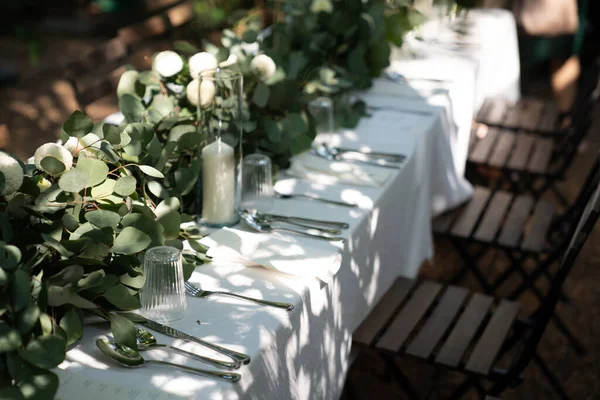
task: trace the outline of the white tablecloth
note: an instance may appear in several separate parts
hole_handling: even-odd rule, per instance
[[[439,21],[435,20],[426,23],[421,29],[408,34],[405,43],[401,51],[395,50],[394,58],[403,60],[414,57],[422,60],[423,72],[433,69],[443,74],[449,73],[455,76],[460,75],[464,72],[460,69],[453,69],[447,72],[445,67],[439,63],[438,58],[457,58],[471,61],[475,66],[477,73],[475,91],[475,113],[487,97],[501,98],[513,102],[520,98],[520,67],[516,24],[512,12],[499,9],[477,9],[469,11],[468,16],[471,25],[468,34],[459,41],[457,45],[451,46],[452,39],[448,39],[448,28],[440,27]],[[418,40],[421,34],[424,40]]]
[[[432,189],[436,186],[435,179],[446,169],[447,175],[454,176],[447,116],[443,108],[408,99],[403,106],[432,110],[431,116],[423,119],[419,129],[389,133],[404,144],[407,161],[382,188],[339,185],[317,188],[347,199],[367,200],[371,207],[354,209],[299,200],[275,200],[274,211],[284,212],[292,210],[298,215],[349,222],[348,239],[343,248],[342,267],[329,284],[324,285],[315,279],[300,278],[258,268],[247,268],[237,265],[208,265],[197,269],[192,278],[206,289],[224,289],[275,300],[287,300],[297,307],[290,313],[225,298],[201,299],[189,298],[187,316],[171,325],[186,332],[251,355],[253,362],[239,370],[243,379],[237,384],[223,383],[160,366],[149,366],[144,370],[128,370],[116,366],[105,358],[95,346],[95,339],[109,334],[108,325],[86,326],[84,339],[68,352],[66,361],[61,367],[62,384],[57,397],[64,399],[82,399],[158,398],[231,399],[242,398],[263,399],[336,399],[341,392],[348,363],[352,333],[398,275],[415,277],[423,260],[432,256],[431,210],[423,205],[432,203]],[[199,363],[162,351],[144,352],[146,358],[167,359],[200,367]],[[155,333],[160,343],[170,343],[201,353],[215,356],[198,345],[183,342]],[[366,137],[371,121],[364,119],[356,130],[357,137]],[[453,198],[454,186],[445,185],[447,199]],[[393,116],[389,111],[380,111],[380,115]]]

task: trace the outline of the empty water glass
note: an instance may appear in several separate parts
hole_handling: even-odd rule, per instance
[[[161,246],[152,248],[146,251],[144,259],[144,271],[146,278],[146,282],[140,292],[140,297],[142,308],[142,314],[147,318],[164,322],[173,321],[182,318],[187,307],[184,283],[181,251],[173,247],[165,246]]]
[[[241,208],[266,210],[271,208],[273,199],[273,181],[271,160],[268,156],[261,154],[252,154],[247,156],[243,159],[242,172]]]
[[[317,134],[322,133],[334,133],[334,109],[332,99],[325,97],[319,97],[308,103],[308,110],[313,117],[315,122]]]

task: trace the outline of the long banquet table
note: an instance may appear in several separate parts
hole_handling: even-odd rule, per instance
[[[197,268],[191,279],[207,290],[222,289],[271,300],[292,302],[296,308],[290,312],[263,307],[229,298],[188,299],[188,309],[184,318],[169,324],[185,332],[250,355],[253,362],[237,371],[243,376],[237,384],[220,382],[161,366],[150,366],[142,370],[130,370],[119,367],[103,356],[94,344],[96,338],[110,336],[107,323],[86,324],[84,339],[67,352],[67,360],[57,369],[62,381],[57,397],[63,399],[240,399],[337,399],[341,393],[349,363],[352,333],[398,276],[415,277],[422,262],[433,255],[431,216],[468,200],[471,187],[463,178],[471,119],[475,105],[476,68],[464,69],[447,68],[430,73],[430,77],[441,77],[438,83],[425,82],[402,85],[382,78],[376,81],[373,90],[360,94],[373,109],[371,118],[364,118],[357,128],[346,134],[367,145],[374,132],[389,134],[390,142],[408,157],[382,188],[342,184],[324,185],[308,182],[313,190],[334,198],[357,201],[362,207],[355,209],[300,200],[274,200],[273,210],[281,213],[348,222],[347,240],[340,248],[342,259],[340,270],[328,282],[230,263],[213,263]],[[143,353],[144,357],[165,360],[198,367],[204,365],[172,353],[155,350]],[[210,356],[216,356],[201,346],[154,333],[158,341]],[[409,74],[414,62],[430,62],[405,60],[392,63],[391,68]],[[398,129],[416,110],[423,115],[412,125]],[[464,60],[457,58],[444,58],[444,63],[468,67]],[[297,236],[285,235],[289,241],[301,240]]]

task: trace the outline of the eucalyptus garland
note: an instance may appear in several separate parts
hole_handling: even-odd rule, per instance
[[[9,399],[53,399],[60,383],[51,369],[63,362],[67,348],[82,337],[84,316],[89,313],[108,320],[115,341],[136,348],[134,323],[142,317],[130,311],[140,308],[138,292],[145,282],[142,266],[145,249],[165,244],[181,248],[186,239],[196,252],[184,254],[185,279],[207,259],[194,231],[181,229],[181,224],[192,220],[195,209],[197,178],[201,170],[200,147],[204,139],[196,115],[196,106],[213,93],[196,78],[201,71],[213,68],[237,68],[245,77],[242,125],[244,154],[257,151],[269,154],[278,165],[285,166],[292,155],[308,149],[315,135],[314,125],[306,111],[308,102],[321,94],[334,98],[337,125],[354,126],[364,114],[365,104],[349,101],[348,91],[367,88],[389,63],[390,42],[401,46],[402,34],[423,19],[403,0],[299,0],[286,2],[274,13],[276,21],[265,30],[256,19],[246,18],[233,30],[223,30],[220,47],[206,42],[204,52],[188,42],[174,43],[175,50],[156,54],[151,71],[128,71],[122,75],[117,91],[124,122],[118,125],[96,123],[78,110],[62,126],[61,142],[42,145],[27,164],[5,153],[0,153],[0,394]]]

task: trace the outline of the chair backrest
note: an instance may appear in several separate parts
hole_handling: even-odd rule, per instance
[[[538,309],[534,314],[535,316],[533,328],[528,338],[524,341],[523,351],[509,373],[512,377],[516,377],[523,371],[534,355],[538,344],[548,324],[552,318],[557,304],[561,296],[563,285],[574,265],[577,257],[597,221],[600,214],[600,185],[595,180],[592,187],[588,188],[591,192],[578,223],[574,230],[559,267],[551,282],[551,286]]]

